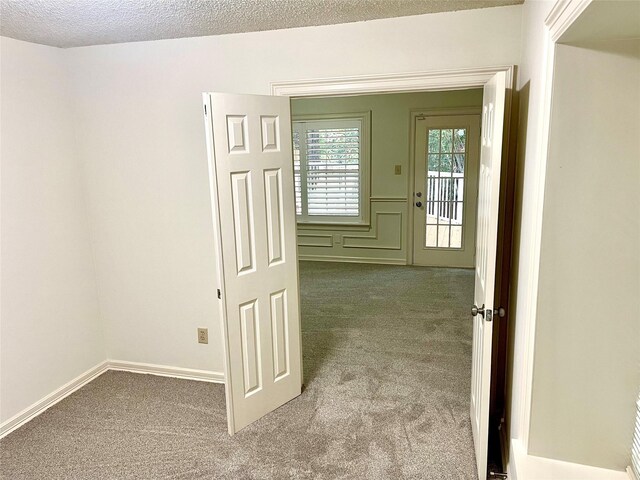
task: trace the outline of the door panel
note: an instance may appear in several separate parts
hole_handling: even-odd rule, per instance
[[[289,98],[213,93],[204,95],[204,100],[213,212],[217,246],[221,312],[225,353],[225,384],[229,434],[232,434],[300,394],[302,377],[298,275],[290,110]]]
[[[475,115],[417,116],[415,127],[415,160],[413,204],[413,263],[418,265],[474,268],[476,211],[480,131],[480,115]]]
[[[488,435],[491,370],[491,355],[493,324],[494,294],[496,275],[496,261],[499,212],[500,181],[502,158],[503,136],[503,128],[505,112],[506,76],[505,72],[499,72],[484,86],[479,182],[476,246],[474,302],[476,306],[485,310],[473,316],[472,375],[470,410],[479,480],[485,480],[487,475]]]

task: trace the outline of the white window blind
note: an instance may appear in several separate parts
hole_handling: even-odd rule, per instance
[[[296,205],[296,212],[300,220],[324,222],[357,221],[361,217],[363,165],[362,132],[362,121],[358,119],[328,119],[324,120],[294,122],[293,140],[294,144],[294,162]]]
[[[292,133],[293,135],[293,147],[294,169],[294,183],[296,206],[296,215],[302,215],[302,188],[300,172],[300,132],[295,128]]]

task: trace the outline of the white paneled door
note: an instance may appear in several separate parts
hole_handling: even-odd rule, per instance
[[[506,74],[500,71],[484,87],[482,122],[476,246],[474,306],[472,310],[473,320],[473,337],[471,403],[470,410],[479,480],[486,480],[487,474],[488,436],[493,320],[498,314],[497,308],[494,304],[500,185],[503,139],[503,129],[505,110]]]
[[[203,94],[208,151],[213,215],[217,245],[221,312],[225,353],[225,388],[229,434],[234,433],[301,394],[302,378],[299,296],[290,107],[289,98],[264,96],[207,93]]]

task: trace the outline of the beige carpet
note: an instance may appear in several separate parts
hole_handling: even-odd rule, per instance
[[[106,373],[10,435],[0,441],[0,478],[5,479],[398,479],[476,479],[469,413],[471,346],[471,320],[467,310],[472,301],[473,279],[471,271],[388,266],[315,263],[301,264],[304,364],[306,389],[300,397],[232,437],[227,436],[223,385],[117,372]]]

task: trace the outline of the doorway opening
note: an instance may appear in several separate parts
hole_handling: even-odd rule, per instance
[[[492,158],[493,168],[498,167],[497,172],[486,167],[480,183],[493,204],[486,215],[483,211],[482,236],[490,242],[482,248],[482,277],[486,275],[489,264],[490,278],[476,278],[476,285],[490,285],[490,290],[484,295],[489,305],[482,304],[483,320],[473,323],[481,327],[492,320],[495,311],[501,319],[494,330],[492,324],[478,334],[484,338],[482,350],[474,341],[474,362],[476,355],[485,356],[478,364],[482,365],[479,382],[473,384],[483,391],[482,409],[470,412],[481,428],[474,432],[478,477],[484,480],[490,472],[504,472],[509,454],[509,443],[505,434],[509,426],[505,421],[507,404],[506,354],[510,312],[500,307],[509,305],[512,223],[513,185],[515,176],[514,143],[509,141],[515,117],[512,112],[516,67],[508,66],[425,73],[369,76],[272,83],[272,94],[293,97],[307,97],[327,95],[353,95],[357,94],[447,90],[480,87],[484,88],[482,118],[482,136],[483,156]],[[479,304],[473,308],[477,313]]]
[[[407,449],[419,450],[427,444],[442,445],[441,433],[456,437],[449,427],[467,431],[470,441],[472,426],[469,417],[472,368],[471,356],[473,331],[469,307],[474,302],[474,272],[459,267],[474,268],[483,89],[449,91],[300,98],[291,100],[298,243],[305,386],[338,405],[355,395],[357,405],[345,413],[350,420],[355,415],[369,416],[377,404],[392,403],[399,412],[411,405],[422,405],[419,418],[408,422],[400,413],[386,427],[391,430],[405,426]],[[474,475],[473,443],[460,441],[449,446],[450,469],[466,475]],[[429,435],[413,428],[424,428],[425,422],[441,423],[441,427]],[[442,418],[441,409],[448,409],[447,421]],[[340,371],[337,385],[330,380]],[[424,268],[430,266],[459,268]]]

